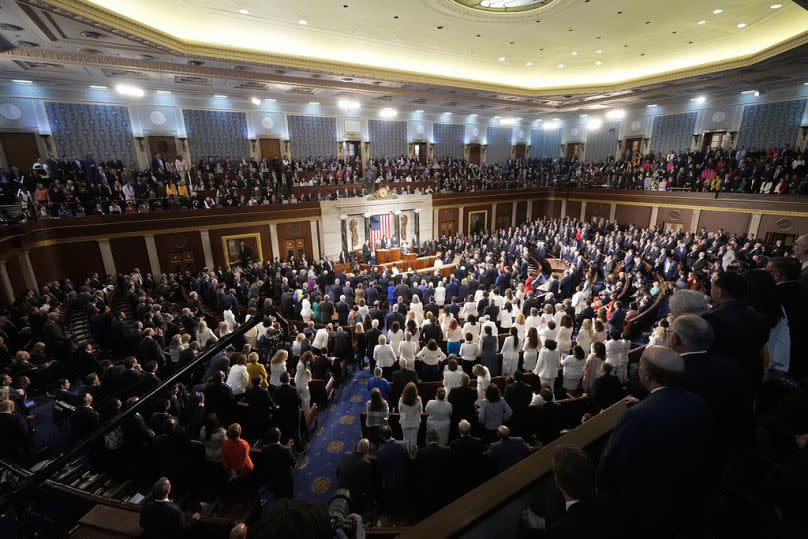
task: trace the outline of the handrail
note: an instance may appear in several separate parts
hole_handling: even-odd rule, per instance
[[[215,345],[170,376],[161,384],[131,406],[105,422],[93,433],[53,460],[46,466],[23,481],[18,488],[9,493],[4,493],[0,498],[0,511],[4,510],[10,505],[23,504],[32,491],[44,483],[55,473],[79,456],[97,440],[120,425],[123,421],[136,413],[148,403],[152,401],[172,384],[191,371],[199,364],[210,359],[223,350],[236,339],[263,321],[266,315],[275,315],[279,320],[283,318],[272,307],[262,311],[240,326],[234,331],[219,340]],[[283,325],[288,329],[288,323],[283,319]]]
[[[552,471],[552,458],[558,448],[564,446],[573,446],[582,448],[596,442],[611,431],[626,409],[625,404],[621,401],[547,445],[515,465],[410,528],[400,535],[399,539],[409,539],[454,537],[469,529],[497,510]]]

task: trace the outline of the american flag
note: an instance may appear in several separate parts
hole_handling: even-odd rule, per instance
[[[369,238],[372,249],[375,251],[376,240],[381,240],[382,238],[391,236],[391,214],[382,214],[380,215],[375,215],[371,216],[369,221],[370,225],[370,236]]]

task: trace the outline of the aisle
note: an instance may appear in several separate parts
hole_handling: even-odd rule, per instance
[[[333,402],[319,417],[319,426],[311,441],[309,450],[298,460],[298,464],[294,472],[295,486],[295,496],[327,504],[336,489],[336,468],[344,453],[351,451],[361,435],[360,413],[364,412],[367,395],[367,383],[371,375],[369,371],[361,370],[352,374],[350,379],[339,391]]]

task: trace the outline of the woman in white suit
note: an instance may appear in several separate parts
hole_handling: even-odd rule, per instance
[[[518,368],[519,356],[519,347],[518,332],[516,328],[510,328],[510,335],[504,339],[500,352],[502,355],[502,376],[510,376],[514,374]]]
[[[414,313],[416,322],[420,328],[423,321],[423,306],[420,301],[419,296],[413,295],[409,310]]]
[[[439,439],[441,445],[447,445],[448,441],[451,422],[451,417],[453,409],[452,404],[446,400],[446,388],[440,387],[437,391],[435,399],[428,401],[424,411],[427,413],[427,430],[434,428],[438,433]]]

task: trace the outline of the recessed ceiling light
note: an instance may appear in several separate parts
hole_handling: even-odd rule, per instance
[[[90,85],[90,88],[93,89],[102,90],[106,90],[107,88],[107,86],[99,85]]]
[[[753,95],[756,97],[760,95],[759,91],[755,90],[747,90],[741,92],[741,95]]]
[[[620,109],[615,109],[617,110],[611,110],[606,113],[606,117],[610,119],[619,119],[624,118],[626,114],[624,110]]]
[[[318,105],[321,103],[314,101],[310,101],[309,104],[312,105]]]
[[[570,54],[573,56],[577,56],[578,54],[578,52],[576,51],[574,51]]]
[[[498,61],[502,62],[505,61],[505,57],[502,57],[498,58]]]
[[[702,104],[707,101],[705,96],[698,96],[700,97],[693,98],[689,101],[699,104]]]
[[[702,25],[707,23],[706,22],[705,20],[701,20],[697,22],[698,25]]]
[[[591,130],[595,130],[599,129],[602,125],[602,120],[598,118],[593,118],[587,122],[587,128]]]
[[[116,90],[119,94],[128,96],[137,97],[142,97],[145,93],[143,89],[129,85],[124,84],[120,84],[116,86]]]
[[[170,91],[164,90],[158,90],[154,93],[161,95],[169,95],[173,92]]]
[[[557,68],[558,67],[559,68],[563,68],[566,66],[563,64],[558,64]]]
[[[257,106],[261,104],[261,100],[259,98],[255,97],[251,97],[250,102]]]
[[[494,119],[498,119],[502,116],[497,115],[492,118]]]
[[[12,82],[20,84],[32,84],[34,83],[30,80],[27,80],[13,79]]]
[[[770,8],[774,10],[778,9],[782,7],[782,4],[773,4],[769,6],[771,7]]]
[[[650,104],[646,106],[648,107],[646,108],[651,108],[659,106],[656,104]]]
[[[246,9],[241,9],[240,8],[239,13],[243,15],[248,15],[249,13],[250,12]]]
[[[586,114],[580,114],[579,117],[584,118],[588,117],[588,115]]]
[[[735,26],[740,29],[747,27],[745,26],[748,26],[744,23],[740,23]]]
[[[713,14],[720,14],[724,11],[721,9],[715,9],[713,12]]]
[[[595,51],[597,53],[595,54],[600,54],[604,51],[601,49],[599,49]]]
[[[532,61],[531,63],[530,61],[525,64],[525,65],[529,67],[532,66]]]
[[[472,117],[476,117],[478,115],[475,113],[473,113],[468,116]]]
[[[216,94],[215,93],[214,98],[221,99],[226,99],[227,97],[226,95],[220,94]]]
[[[264,101],[267,102],[274,102],[277,100],[274,98],[265,98]]]
[[[397,109],[387,107],[380,110],[379,115],[383,118],[394,118],[397,114]]]
[[[447,112],[449,111],[442,113],[445,115],[450,115],[454,114],[451,112]]]
[[[602,65],[603,62],[599,60],[595,62],[595,65]]]
[[[300,19],[298,22],[298,24],[303,25],[308,25],[308,22],[304,19]]]
[[[421,113],[425,112],[421,109],[419,109],[414,111],[417,113]]]

